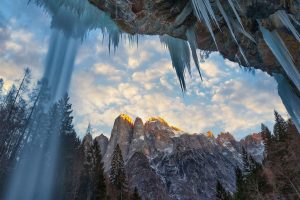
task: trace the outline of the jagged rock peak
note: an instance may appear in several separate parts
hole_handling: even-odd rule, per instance
[[[261,133],[254,133],[252,134],[247,136],[240,141],[240,142],[244,149],[254,157],[256,161],[261,162],[262,162],[264,154],[264,146],[263,139]]]
[[[139,126],[143,126],[144,125],[142,119],[138,117],[137,116],[134,122],[134,127]]]
[[[215,137],[212,131],[208,131],[206,134],[207,137],[210,138],[215,138]]]
[[[157,116],[155,117],[151,117],[145,122],[147,123],[158,122],[166,126],[169,126],[168,122],[165,121],[167,120],[165,120],[161,117]]]
[[[231,142],[232,141],[236,141],[232,134],[231,134],[228,132],[222,132],[218,135],[217,140],[221,142],[227,141]]]
[[[98,145],[99,145],[101,150],[101,154],[104,155],[106,152],[108,144],[108,138],[104,135],[102,134],[100,135],[96,137],[95,136],[95,141],[97,141]]]
[[[93,140],[93,138],[91,134],[89,133],[87,134],[83,137],[82,143],[85,145],[86,144],[91,144]]]
[[[127,122],[133,126],[134,123],[132,119],[129,115],[123,113],[119,115],[116,120],[121,119]]]
[[[250,143],[250,142],[257,143],[261,143],[263,140],[261,133],[254,133],[250,135],[248,135],[244,138],[240,141],[242,142],[243,141]]]
[[[181,132],[183,131],[179,128],[175,126],[171,125],[164,119],[161,117],[157,116],[155,117],[150,117],[145,123],[146,130],[147,128],[148,130],[150,126],[151,128],[156,127],[166,127],[171,129],[176,132]]]
[[[96,140],[100,140],[105,139],[103,140],[108,140],[107,136],[103,135],[105,134],[100,134],[99,136],[95,137]]]

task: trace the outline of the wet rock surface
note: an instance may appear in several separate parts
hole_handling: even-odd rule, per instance
[[[186,30],[193,26],[197,37],[197,44],[199,49],[207,51],[218,51],[226,58],[232,61],[236,62],[240,61],[243,66],[258,68],[269,73],[278,72],[283,73],[282,69],[263,39],[262,35],[259,29],[257,20],[260,20],[262,24],[270,30],[277,30],[282,37],[292,56],[298,69],[300,69],[300,44],[291,33],[291,32],[282,26],[277,26],[279,20],[273,20],[272,15],[279,10],[284,10],[296,20],[300,21],[300,0],[287,1],[277,0],[250,0],[238,1],[238,12],[245,30],[256,40],[252,41],[243,34],[236,32],[235,35],[248,60],[249,64],[244,61],[236,43],[231,36],[225,21],[217,7],[215,0],[210,1],[215,15],[219,24],[219,28],[215,25],[212,26],[218,47],[218,50],[212,38],[203,21],[200,22],[192,11],[186,12],[186,8],[190,2],[187,0],[108,0],[103,1],[90,0],[95,6],[109,14],[122,30],[128,33],[133,34],[161,35],[165,34],[182,39],[186,39]],[[235,17],[227,0],[219,0],[231,19]],[[184,20],[178,20],[179,16],[184,16]],[[299,30],[299,26],[295,23],[295,27]]]

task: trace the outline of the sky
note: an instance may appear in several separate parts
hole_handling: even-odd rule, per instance
[[[277,93],[277,84],[269,75],[261,71],[247,71],[236,64],[225,59],[218,53],[212,53],[208,59],[200,65],[203,77],[202,82],[193,64],[192,76],[186,75],[187,89],[186,93],[182,93],[175,71],[172,67],[170,56],[165,48],[160,43],[158,36],[140,36],[138,45],[123,41],[116,51],[109,54],[107,42],[99,30],[94,30],[88,34],[80,47],[75,63],[75,67],[69,92],[73,106],[74,124],[78,134],[83,136],[89,123],[93,126],[93,135],[103,133],[109,136],[115,119],[121,112],[127,114],[133,118],[140,116],[144,121],[153,116],[160,116],[173,125],[189,133],[204,133],[210,130],[216,135],[221,132],[229,131],[238,139],[260,130],[260,124],[265,122],[271,129],[274,119],[273,113],[275,109],[284,116],[288,115]],[[44,63],[49,41],[50,31],[50,17],[41,9],[32,4],[27,4],[27,0],[2,0],[0,10],[0,76],[5,82],[4,87],[7,91],[13,83],[17,83],[21,79],[24,68],[29,67],[32,71],[34,80],[38,80],[43,75]]]

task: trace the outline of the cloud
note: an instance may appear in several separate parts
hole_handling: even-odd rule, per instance
[[[240,137],[259,129],[259,123],[270,123],[273,119],[273,110],[276,109],[283,114],[285,110],[277,94],[275,81],[265,73],[257,72],[255,76],[244,72],[236,64],[224,59],[217,53],[212,53],[207,61],[200,66],[203,76],[202,82],[195,67],[192,67],[192,77],[186,76],[187,93],[182,93],[168,54],[159,41],[158,37],[140,37],[138,47],[122,41],[116,52],[108,53],[107,40],[102,41],[99,30],[90,33],[81,46],[78,55],[70,89],[70,94],[74,109],[74,124],[79,134],[84,134],[89,121],[93,125],[96,133],[109,133],[112,127],[115,118],[121,113],[127,113],[133,117],[140,116],[145,120],[152,116],[160,116],[166,119],[169,123],[189,132],[205,132],[212,129],[216,134],[222,131],[229,131]],[[35,77],[41,77],[43,61],[47,51],[50,19],[40,9],[26,6],[23,1],[17,0],[17,3],[6,0],[5,1],[11,11],[11,17],[4,13],[0,18],[0,74],[5,80],[7,87],[22,75],[22,71],[25,66],[31,66]]]

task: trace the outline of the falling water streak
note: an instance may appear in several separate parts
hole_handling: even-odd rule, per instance
[[[52,35],[58,39],[55,42],[54,49],[50,46],[47,59],[46,68],[45,72],[44,77],[48,82],[50,93],[52,100],[51,102],[55,102],[59,100],[68,90],[71,79],[71,76],[73,71],[74,63],[77,52],[78,47],[80,43],[80,38],[74,38],[66,36],[62,31],[54,30],[53,31]]]
[[[57,134],[51,134],[49,140],[49,142],[45,145],[48,145],[48,148],[49,152],[47,153],[53,157],[50,157],[51,161],[47,160],[44,157],[41,163],[40,161],[40,165],[39,170],[40,168],[39,176],[42,177],[40,181],[36,182],[35,188],[39,188],[39,190],[34,199],[38,199],[49,200],[53,199],[52,196],[54,185],[53,185],[55,177],[56,165],[58,159],[59,145],[59,135]],[[59,119],[58,118],[56,126],[60,124],[61,119]],[[52,132],[59,133],[59,128],[55,127],[57,129]]]
[[[13,200],[20,199],[24,200],[41,199],[46,200],[51,198],[51,193],[54,173],[55,171],[55,165],[59,149],[59,137],[55,134],[50,134],[49,140],[43,138],[40,145],[43,146],[47,145],[46,149],[51,156],[54,162],[44,161],[42,147],[33,152],[28,149],[24,150],[21,155],[23,159],[22,162],[17,165],[13,175],[11,184],[10,184],[6,198],[8,200]],[[51,99],[49,103],[49,107],[55,102],[63,97],[63,95],[67,92],[71,78],[75,59],[80,39],[66,36],[63,31],[53,30],[51,35],[50,44],[45,65],[46,67],[44,77],[44,79],[48,81]]]
[[[47,11],[52,17],[51,25],[52,31],[49,42],[49,46],[45,64],[43,79],[42,83],[45,84],[42,88],[49,88],[46,92],[50,97],[41,101],[42,106],[37,108],[37,112],[47,115],[54,103],[61,99],[67,92],[69,88],[73,71],[75,60],[79,46],[88,31],[98,28],[101,29],[103,34],[108,35],[109,42],[109,46],[112,45],[116,49],[119,43],[122,33],[109,16],[100,11],[86,0],[60,0],[56,1],[52,0],[29,0],[29,2],[33,2]],[[19,159],[16,163],[8,182],[5,196],[5,200],[30,200],[34,199],[49,200],[53,199],[55,178],[59,156],[60,138],[58,135],[60,131],[61,116],[57,116],[55,115],[56,120],[50,124],[52,129],[57,128],[46,134],[42,129],[41,120],[37,115],[32,117],[31,122],[33,126],[28,128],[28,135],[32,138],[24,143],[26,143],[20,152]],[[36,145],[32,147],[33,140]],[[47,138],[44,134],[49,135]],[[47,153],[47,158],[44,157]]]
[[[284,105],[285,105],[286,109],[291,117],[292,117],[293,121],[295,124],[299,132],[300,132],[300,97],[296,95],[295,91],[286,78],[279,74],[274,74],[275,80],[277,81],[278,85],[278,93],[281,98]]]

